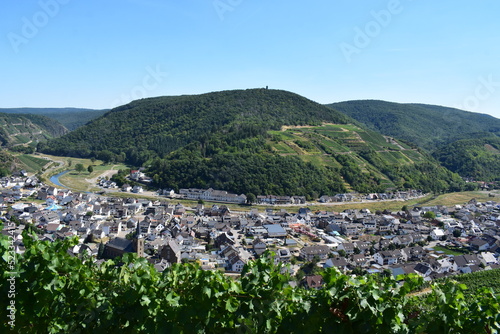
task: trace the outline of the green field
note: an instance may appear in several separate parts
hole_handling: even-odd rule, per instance
[[[39,158],[38,158],[32,155],[20,155],[17,157],[25,166],[27,171],[30,172],[34,173],[40,170],[50,163],[51,162],[45,159]]]
[[[429,206],[442,205],[447,206],[460,205],[466,203],[474,198],[479,202],[484,202],[493,200],[498,202],[500,199],[500,192],[497,190],[492,192],[482,191],[478,191],[458,192],[443,194],[433,198],[430,200],[422,204],[422,206]],[[490,194],[496,196],[494,197],[490,197]]]
[[[448,255],[452,255],[456,256],[457,255],[462,255],[466,253],[450,249],[446,247],[438,246],[436,246],[432,248],[436,251],[441,251]]]

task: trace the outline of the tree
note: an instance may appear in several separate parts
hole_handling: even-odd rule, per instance
[[[87,169],[87,170],[89,173],[90,175],[94,170],[92,165],[89,165]]]
[[[245,196],[247,197],[247,202],[248,204],[252,204],[255,203],[256,199],[256,197],[253,193],[249,193]]]
[[[432,211],[427,211],[424,215],[423,217],[426,218],[430,219],[434,219],[436,218],[436,214]]]
[[[85,170],[84,166],[82,165],[84,164],[79,163],[75,165],[75,169],[79,174]]]
[[[384,269],[382,273],[380,274],[384,277],[390,277],[392,276],[392,272],[388,269]]]
[[[456,238],[460,237],[462,233],[461,230],[457,229],[456,228],[453,232],[453,236]]]
[[[96,160],[96,159],[97,158],[93,157],[89,160],[91,160],[92,164],[94,164]]]
[[[362,276],[367,274],[367,271],[359,266],[356,266],[351,272],[351,274],[358,276]]]

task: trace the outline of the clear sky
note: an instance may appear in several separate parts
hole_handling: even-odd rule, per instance
[[[500,117],[500,1],[431,0],[316,0],[312,1],[272,0],[1,0],[0,20],[0,107],[70,107],[107,108],[126,103],[133,99],[152,96],[205,93],[213,91],[262,87],[292,91],[320,103],[327,103],[357,99],[378,99],[397,102],[416,102],[456,107]]]

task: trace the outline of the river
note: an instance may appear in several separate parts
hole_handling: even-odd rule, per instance
[[[57,186],[59,187],[66,188],[68,188],[59,182],[59,178],[63,175],[69,172],[70,172],[70,170],[66,170],[66,171],[60,173],[52,176],[50,178],[50,182],[51,182]]]

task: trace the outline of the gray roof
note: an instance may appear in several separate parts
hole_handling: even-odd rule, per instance
[[[265,225],[262,227],[266,228],[269,235],[281,235],[285,236],[286,234],[286,232],[283,227],[279,224],[267,224],[269,225]]]
[[[331,251],[330,250],[328,246],[320,245],[316,245],[318,246],[307,246],[302,248],[301,252],[302,252],[305,254],[315,255],[322,254],[327,254]]]
[[[169,240],[168,245],[175,254],[180,253],[180,249],[178,243],[173,240]]]
[[[454,256],[455,263],[460,267],[466,266],[469,265],[479,264],[480,262],[480,260],[474,255],[464,254],[466,255]]]
[[[346,267],[348,264],[345,258],[331,258],[327,260],[324,265],[325,268],[338,267]]]
[[[414,268],[415,271],[423,274],[427,273],[430,269],[430,267],[429,266],[425,264],[419,263]]]
[[[106,246],[112,248],[125,251],[126,252],[134,252],[133,246],[133,242],[130,240],[122,238],[115,238],[107,243]]]

